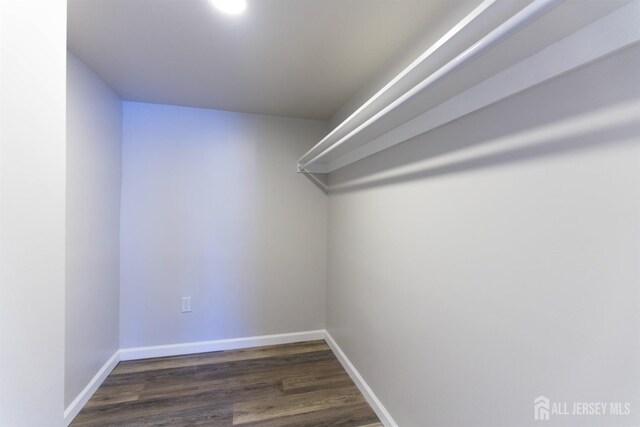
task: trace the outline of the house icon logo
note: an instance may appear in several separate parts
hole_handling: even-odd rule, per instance
[[[534,420],[549,420],[550,412],[550,404],[549,399],[544,396],[538,396],[534,401]]]

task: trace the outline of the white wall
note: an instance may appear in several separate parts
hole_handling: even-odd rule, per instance
[[[324,314],[326,271],[326,195],[309,180],[295,171],[295,160],[326,133],[326,122],[291,119],[172,106],[135,103],[124,103],[123,176],[121,222],[121,348],[147,346],[301,331],[324,328]],[[180,314],[182,296],[192,296],[192,313]]]
[[[0,426],[62,426],[64,385],[65,185],[65,110],[66,2],[45,0],[3,0],[0,4],[0,153],[0,244],[1,250],[0,285]]]
[[[66,256],[66,308],[65,405],[69,405],[119,347],[119,233],[121,170],[122,109],[119,97],[82,62],[69,51],[67,63],[67,165]]]
[[[554,401],[619,401],[632,403],[632,415],[614,417],[552,416],[545,426],[640,425],[640,285],[640,47],[635,47],[493,105],[330,175],[327,328],[399,424],[403,426],[533,426],[533,399],[542,394]]]

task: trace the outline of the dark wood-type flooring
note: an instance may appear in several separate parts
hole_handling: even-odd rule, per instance
[[[123,362],[118,364],[71,424],[76,427],[85,426],[323,426],[383,426],[324,341],[299,343]]]

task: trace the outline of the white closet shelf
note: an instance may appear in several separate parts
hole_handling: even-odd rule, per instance
[[[501,1],[485,0],[472,12],[300,158],[297,167],[298,172],[328,173],[415,137],[474,111],[640,41],[640,0],[634,0],[620,7],[605,9],[590,2],[563,2],[559,0],[536,0],[481,37],[473,44],[433,71],[426,64],[458,39],[478,30],[479,19],[490,17],[490,9],[499,9]]]

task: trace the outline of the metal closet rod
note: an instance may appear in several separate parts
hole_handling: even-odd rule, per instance
[[[298,164],[298,171],[304,171],[306,167],[333,151],[349,139],[406,101],[485,52],[556,6],[564,0],[534,0],[534,1],[440,68],[409,90],[336,142],[325,149],[309,160]],[[497,0],[486,0],[475,9],[439,40],[353,113],[312,148],[308,153],[314,150],[350,121],[359,113],[377,99],[403,77],[459,32]]]
[[[309,150],[307,154],[320,146],[347,124],[362,111],[374,102],[385,93],[401,79],[419,65],[436,51],[443,45],[457,34],[470,23],[474,20],[483,12],[498,0],[485,0],[450,30],[397,75],[380,89],[370,98],[359,107],[324,137],[313,147]]]

